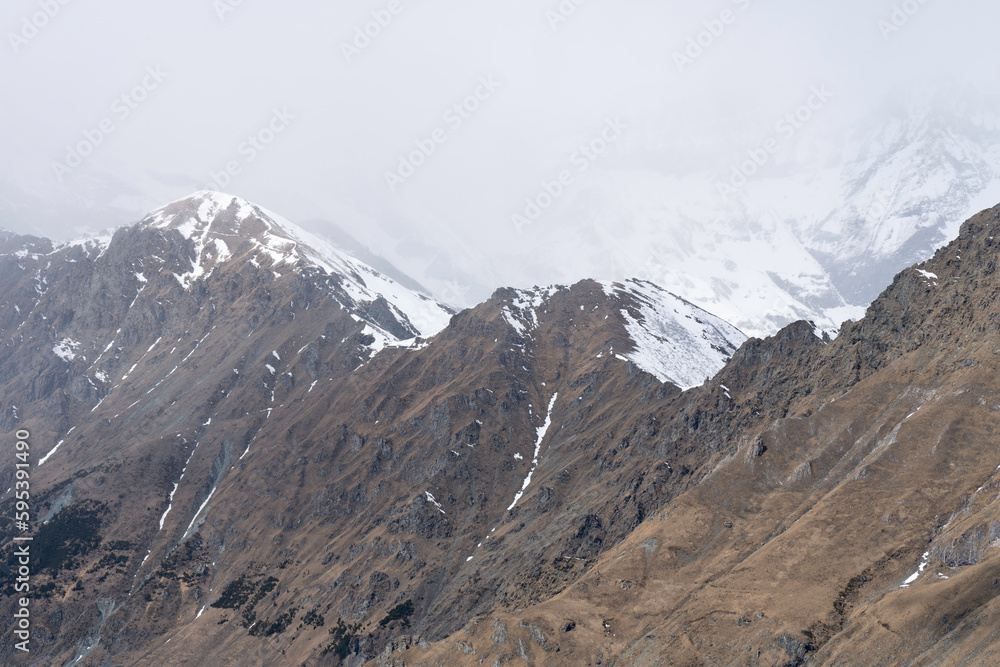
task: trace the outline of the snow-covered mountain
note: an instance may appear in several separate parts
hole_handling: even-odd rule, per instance
[[[603,283],[605,293],[621,302],[624,307],[620,311],[634,348],[622,355],[663,382],[670,382],[685,390],[700,385],[719,371],[730,359],[735,351],[747,340],[747,336],[732,325],[650,282],[630,280],[623,283]]]
[[[629,362],[665,383],[670,383],[685,390],[698,386],[721,370],[747,338],[745,334],[727,322],[650,282],[632,279],[627,281],[598,283],[602,297],[591,306],[579,305],[581,320],[610,305],[613,312],[604,314],[604,319],[613,318],[623,326],[628,338],[626,346],[616,349],[613,343],[598,353],[597,357]],[[519,345],[522,351],[530,350],[533,334],[544,314],[557,308],[552,298],[559,293],[568,293],[570,288],[555,286],[528,290],[512,289],[503,290],[505,302],[500,309],[501,316],[523,342]]]
[[[836,199],[822,208],[801,213],[798,236],[829,273],[836,288],[850,303],[865,304],[874,298],[897,271],[928,256],[955,236],[965,218],[1000,201],[1000,118],[995,107],[973,97],[953,93],[913,97],[896,103],[886,115],[888,120],[860,128],[846,148],[842,166],[823,175],[832,184],[837,182]]]
[[[446,326],[452,314],[450,310],[424,295],[415,292],[279,215],[235,196],[209,191],[201,191],[152,212],[139,223],[140,228],[177,232],[191,244],[189,265],[173,269],[173,275],[184,288],[190,290],[194,281],[210,273],[222,262],[246,262],[254,266],[267,268],[277,277],[286,272],[300,273],[321,271],[336,279],[335,287],[345,307],[354,310],[359,318],[368,320],[374,336],[383,345],[415,337],[431,337]],[[385,314],[378,314],[384,306],[392,324],[387,324]]]
[[[549,208],[529,224],[511,228],[507,239],[474,252],[469,244],[450,246],[442,235],[433,251],[410,246],[394,249],[390,259],[437,292],[449,289],[439,270],[443,264],[466,278],[515,285],[570,283],[583,278],[621,280],[636,277],[655,283],[714,313],[754,336],[768,335],[793,320],[806,319],[833,333],[845,319],[856,319],[899,270],[928,257],[955,234],[965,218],[1000,201],[1000,126],[993,102],[968,90],[948,90],[897,97],[840,135],[822,140],[812,136],[808,151],[793,141],[784,142],[769,163],[732,188],[732,168],[748,159],[745,150],[711,170],[692,172],[652,166],[668,152],[649,131],[638,131],[618,159],[595,164]],[[479,284],[467,296],[478,299]]]

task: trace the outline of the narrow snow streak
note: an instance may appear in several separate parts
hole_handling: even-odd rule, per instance
[[[557,391],[550,400],[548,407],[544,424],[536,429],[536,440],[532,465],[530,470],[522,484],[522,488],[515,496],[507,511],[513,509],[524,493],[530,484],[534,472],[537,467],[541,444],[547,431],[551,424],[551,413],[558,396]],[[473,551],[473,554],[466,558],[466,562],[472,561],[476,551],[483,545],[481,541]],[[491,535],[498,529],[494,526],[484,540],[489,540]],[[515,454],[515,458],[522,458],[519,454]]]
[[[121,379],[121,381],[126,380],[129,376],[143,360],[156,346],[162,339],[162,336],[156,340],[140,358],[129,370]]]
[[[198,348],[203,341],[210,335],[211,331],[198,341],[197,341],[193,349],[169,372],[154,385],[151,389],[146,392],[147,395],[153,391],[176,371],[181,365],[185,363]]]
[[[60,440],[53,449],[48,452],[38,463],[38,466],[40,466],[46,462],[59,448],[64,442],[64,440]]]
[[[186,473],[187,467],[197,448],[197,443],[195,447],[192,451],[184,465],[180,476],[169,495],[168,502],[168,506],[161,518],[159,524],[159,530],[162,530],[164,525],[165,520],[172,507],[172,501],[181,481],[182,481]]]
[[[558,396],[558,392],[556,392],[551,399],[548,408],[544,424],[537,428],[537,434],[532,463],[532,465],[523,483],[520,491],[518,491],[509,507],[506,510],[509,511],[514,508],[530,484],[533,474],[537,467],[541,444],[548,429],[551,424],[551,412]]]
[[[192,520],[181,539],[181,543],[188,537],[192,528],[196,522],[199,516],[213,496],[218,487],[218,482],[208,496],[196,512]]]
[[[266,408],[267,415],[265,417],[265,422],[261,424],[261,425],[256,434],[249,441],[245,450],[238,460],[239,461],[243,460],[247,456],[250,451],[252,443],[256,438],[264,427],[266,423],[267,418],[269,418],[274,408]],[[273,400],[273,391],[272,393],[272,402]],[[235,468],[235,463],[232,467]]]

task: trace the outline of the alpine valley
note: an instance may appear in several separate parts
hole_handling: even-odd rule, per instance
[[[31,653],[17,651],[9,627],[0,646],[2,664],[110,667],[124,665],[441,665],[996,665],[1000,660],[1000,373],[1000,205],[963,222],[916,211],[928,245],[943,228],[958,234],[928,260],[897,273],[858,321],[846,320],[831,339],[828,323],[797,321],[766,338],[749,338],[733,325],[646,280],[593,281],[530,290],[501,288],[477,306],[456,312],[424,295],[415,282],[377,269],[269,211],[234,196],[202,191],[166,206],[107,237],[60,244],[36,236],[0,235],[0,478],[1,618],[15,618],[19,537],[31,536]],[[847,244],[849,220],[829,218],[802,232],[819,258],[839,261],[838,294],[850,293],[868,247]],[[15,441],[30,433],[30,531],[16,526]],[[916,247],[890,247],[895,262]]]

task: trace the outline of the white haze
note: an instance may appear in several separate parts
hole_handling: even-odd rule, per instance
[[[147,210],[205,187],[234,193],[279,212],[322,235],[344,230],[454,304],[467,305],[501,284],[525,285],[588,270],[587,262],[559,272],[539,259],[518,260],[525,244],[551,244],[556,258],[561,235],[545,233],[543,218],[519,234],[511,216],[570,164],[574,152],[615,119],[627,128],[593,169],[684,178],[691,174],[724,175],[774,131],[775,123],[820,87],[832,97],[766,167],[772,177],[835,160],[840,140],[850,129],[883,113],[887,102],[922,91],[978,89],[988,99],[997,92],[999,4],[982,0],[965,2],[860,0],[818,3],[784,0],[655,2],[651,0],[525,1],[411,0],[333,3],[298,0],[179,0],[163,3],[10,0],[0,12],[0,62],[5,100],[1,106],[0,227],[59,239],[133,221]],[[448,137],[415,173],[391,192],[384,175],[438,127]],[[53,166],[107,118],[114,128],[79,166],[59,177]],[[702,55],[680,71],[674,56],[725,11],[730,22]],[[388,26],[349,62],[342,49],[373,16],[391,5],[399,9]],[[476,91],[484,78],[499,85],[459,127],[443,118],[448,109]],[[266,128],[277,110],[281,132],[252,160],[240,147],[248,135]],[[51,16],[30,40],[10,37],[47,7]],[[120,98],[145,80],[148,88],[125,118]],[[912,12],[900,29],[886,35],[885,22],[905,6]],[[210,180],[232,161],[241,169],[228,183]],[[637,265],[643,263],[641,237],[629,244]],[[552,24],[559,6],[576,8],[567,20]],[[595,231],[613,243],[621,231],[612,226]],[[565,214],[550,229],[573,235]]]

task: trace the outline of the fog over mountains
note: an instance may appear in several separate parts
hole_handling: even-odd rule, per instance
[[[508,216],[501,240],[487,248],[473,245],[456,235],[418,226],[392,242],[376,227],[356,227],[351,216],[333,222],[314,219],[302,224],[349,251],[363,254],[389,272],[456,308],[473,304],[501,285],[531,286],[573,282],[589,277],[606,280],[647,279],[706,308],[751,334],[764,336],[797,319],[807,319],[833,334],[847,318],[857,318],[885,282],[898,270],[927,256],[957,232],[956,223],[1000,198],[1000,128],[990,100],[965,87],[909,94],[884,106],[884,115],[869,118],[846,134],[838,147],[804,159],[781,154],[782,129],[794,127],[779,120],[775,134],[735,155],[729,170],[681,174],[637,166],[653,150],[640,145],[654,138],[640,135],[604,162],[591,150],[579,151]],[[18,208],[39,219],[78,220],[82,229],[145,213],[132,210],[173,190],[155,179],[127,184],[128,191],[146,192],[131,199],[112,194],[127,185],[106,173],[90,184],[88,197],[42,203],[21,191],[6,191],[9,214],[15,222]],[[616,135],[608,142],[597,132],[595,146],[613,152]]]
[[[954,236],[956,222],[998,200],[995,51],[986,47],[997,8],[983,1],[942,8],[935,3],[849,2],[808,10],[788,0],[766,4],[744,0],[668,7],[640,0],[619,4],[514,2],[486,9],[443,0],[424,5],[328,7],[301,0],[284,9],[191,1],[151,10],[115,0],[99,11],[66,6],[36,21],[37,4],[24,0],[7,9],[10,82],[25,102],[0,109],[6,163],[0,166],[0,224],[15,231],[65,240],[134,221],[158,207],[201,190],[230,192],[280,212],[320,236],[380,258],[452,307],[472,306],[503,285],[527,287],[589,279],[649,279],[755,334],[769,333],[801,316],[831,331],[859,312],[893,274]],[[114,53],[84,48],[94,42],[118,44]],[[288,17],[310,15],[306,27]],[[184,49],[169,34],[185,34]]]

